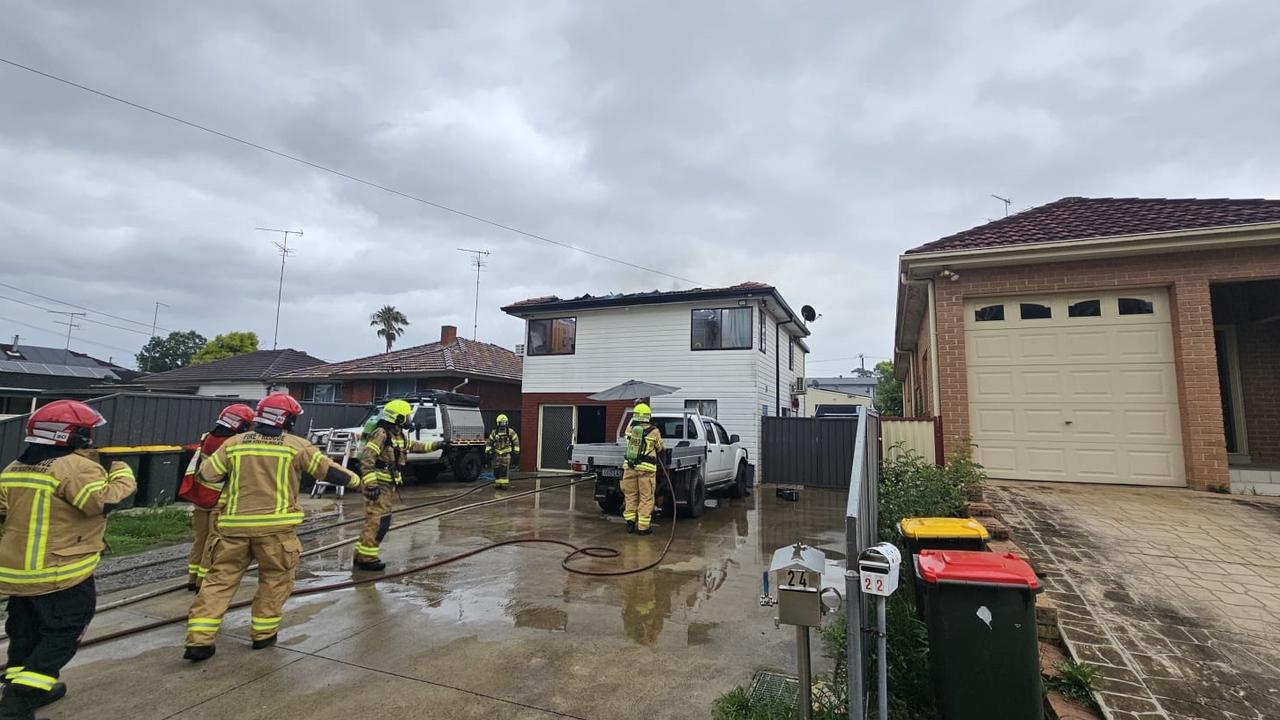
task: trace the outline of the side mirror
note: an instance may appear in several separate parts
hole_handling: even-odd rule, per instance
[[[678,443],[677,443],[676,447],[689,447],[691,443],[687,440],[683,440]]]
[[[740,436],[736,434],[731,434],[729,440],[730,444],[738,444],[740,441]]]

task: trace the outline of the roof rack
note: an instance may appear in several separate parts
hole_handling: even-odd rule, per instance
[[[441,390],[428,390],[402,395],[380,397],[376,400],[380,404],[393,399],[401,399],[411,402],[431,402],[439,404],[468,407],[479,407],[481,399],[477,396]]]

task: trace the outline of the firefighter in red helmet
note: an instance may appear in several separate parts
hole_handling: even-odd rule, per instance
[[[215,651],[214,641],[224,614],[251,563],[258,562],[258,584],[251,611],[252,648],[261,649],[275,645],[285,600],[291,594],[301,549],[295,530],[305,516],[298,504],[299,480],[304,473],[332,484],[353,488],[360,487],[360,478],[333,461],[306,440],[289,432],[304,409],[287,393],[275,393],[258,402],[252,430],[227,439],[198,469],[199,480],[214,486],[224,485],[209,569],[189,614],[184,658],[196,662],[208,659]]]
[[[198,477],[199,466],[204,462],[230,437],[248,431],[252,425],[255,411],[246,404],[237,403],[228,406],[221,411],[212,429],[201,436],[199,444],[185,473],[177,496],[192,503],[193,507],[192,517],[193,541],[189,556],[188,573],[188,591],[197,591],[208,570],[211,559],[208,555],[213,545],[208,541],[216,531],[216,506],[221,494],[221,487],[203,482]]]
[[[95,410],[84,403],[62,399],[35,410],[26,423],[26,446],[20,456],[0,473],[0,509],[5,529],[0,541],[0,593],[8,596],[6,627],[9,640],[4,678],[7,684],[0,700],[0,720],[31,720],[35,710],[64,696],[67,686],[58,680],[59,672],[74,656],[80,638],[94,615],[96,599],[94,572],[104,548],[105,515],[136,490],[133,474],[128,466],[117,461],[105,470],[91,450],[94,429],[107,421]]]

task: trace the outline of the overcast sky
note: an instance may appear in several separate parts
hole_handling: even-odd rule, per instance
[[[715,287],[750,280],[776,284],[792,306],[815,305],[810,375],[848,373],[860,352],[875,360],[891,352],[898,253],[1004,214],[991,192],[1012,198],[1016,210],[1071,196],[1280,197],[1280,3],[1272,2],[728,2],[222,2],[5,2],[0,56],[384,185],[525,230]],[[273,238],[254,227],[302,228],[285,275],[280,344],[336,361],[382,350],[367,317],[382,304],[395,304],[413,321],[401,346],[435,340],[443,323],[471,332],[475,278],[458,246],[491,250],[480,291],[479,338],[509,347],[521,342],[522,324],[497,308],[529,296],[678,289],[689,284],[531,240],[236,144],[0,64],[0,280],[53,298],[148,323],[158,300],[162,329],[254,330],[270,348],[279,268]],[[43,308],[69,308],[0,287],[0,332],[59,347],[63,330]],[[150,330],[95,313],[87,318],[142,331],[130,332],[82,321],[71,347],[129,363]]]

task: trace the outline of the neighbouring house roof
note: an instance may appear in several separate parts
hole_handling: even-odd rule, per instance
[[[518,301],[501,308],[504,312],[520,318],[547,312],[676,303],[732,298],[768,297],[774,300],[788,319],[792,320],[803,338],[811,335],[802,317],[793,311],[774,286],[759,282],[749,281],[728,287],[714,288],[699,288],[675,291],[652,291],[632,293],[613,293],[597,296],[588,294],[565,300],[556,296],[545,296]]]
[[[283,381],[340,381],[346,379],[366,379],[382,377],[437,376],[475,377],[517,383],[522,381],[522,359],[512,351],[499,346],[458,337],[447,343],[436,342],[351,360],[314,366],[277,375],[275,379]]]
[[[248,381],[268,381],[283,373],[324,363],[324,361],[301,351],[290,349],[254,351],[198,365],[191,365],[164,372],[141,376],[138,381],[146,385],[193,386],[215,382]]]
[[[114,382],[132,379],[138,373],[82,353],[57,348],[0,342],[0,373],[19,375],[71,378],[87,381]],[[33,387],[39,386],[42,381],[32,378]]]
[[[850,387],[874,392],[879,382],[878,377],[806,377],[806,386],[821,389],[839,392],[846,392]]]
[[[1143,234],[1280,222],[1280,200],[1253,199],[1086,198],[1082,197],[1068,197],[924,244],[907,251],[907,255],[922,253],[1005,247]]]

